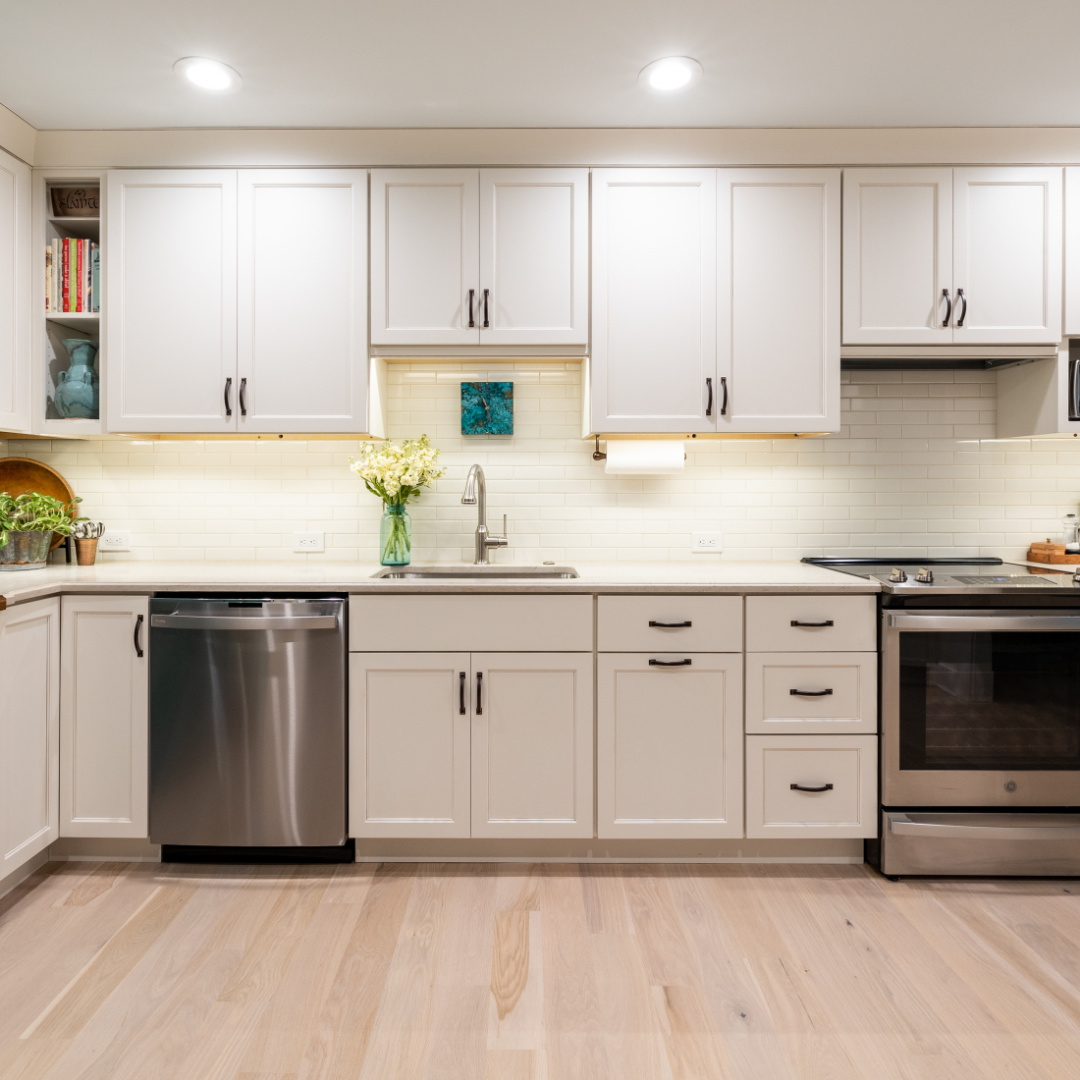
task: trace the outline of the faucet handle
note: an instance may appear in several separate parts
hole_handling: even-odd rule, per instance
[[[507,521],[507,515],[505,512],[503,515],[503,530],[502,535],[506,538],[508,534]]]

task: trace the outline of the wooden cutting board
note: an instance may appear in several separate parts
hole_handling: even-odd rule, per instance
[[[63,476],[54,469],[35,460],[16,457],[0,458],[0,492],[16,496],[29,492],[35,492],[51,496],[65,503],[72,502],[75,493]],[[64,537],[55,534],[50,549],[55,549],[63,543]]]

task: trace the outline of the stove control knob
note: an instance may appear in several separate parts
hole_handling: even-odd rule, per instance
[[[908,577],[905,571],[900,568],[893,568],[888,579],[890,583],[903,583],[907,581]]]
[[[929,568],[924,567],[919,569],[915,580],[919,583],[928,584],[932,584],[934,580],[933,573]]]

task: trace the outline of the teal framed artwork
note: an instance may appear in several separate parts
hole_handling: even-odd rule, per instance
[[[463,435],[513,435],[513,382],[507,381],[492,382],[461,382],[461,431]]]

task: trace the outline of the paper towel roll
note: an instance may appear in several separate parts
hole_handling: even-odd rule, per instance
[[[605,466],[605,474],[632,476],[657,476],[672,475],[682,471],[685,463],[683,442],[679,440],[609,440],[606,445],[607,455]]]

